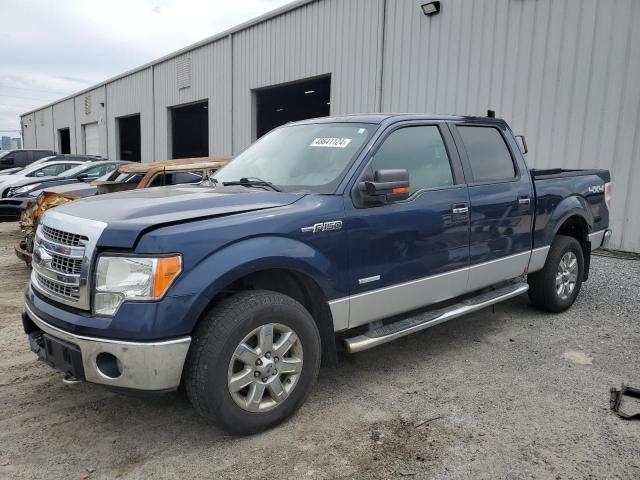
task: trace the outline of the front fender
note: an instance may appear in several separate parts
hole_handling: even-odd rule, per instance
[[[285,269],[305,274],[318,284],[327,299],[335,298],[346,295],[340,288],[338,280],[342,274],[331,260],[321,252],[306,243],[287,237],[269,235],[242,240],[224,247],[205,258],[180,279],[174,294],[179,295],[195,295],[194,300],[186,318],[193,319],[193,326],[211,302],[223,289],[237,280],[249,274],[270,269]]]

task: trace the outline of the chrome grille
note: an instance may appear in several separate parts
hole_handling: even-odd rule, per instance
[[[66,285],[50,280],[44,277],[37,273],[39,285],[46,289],[52,293],[56,295],[64,297],[71,300],[76,301],[79,299],[79,288]]]
[[[57,208],[45,212],[35,234],[33,251],[31,284],[34,289],[58,302],[84,310],[90,310],[91,304],[90,277],[91,273],[90,269],[97,242],[107,225],[95,220],[75,217],[61,212]]]
[[[63,231],[56,229],[43,225],[42,228],[42,232],[45,238],[51,241],[58,243],[62,245],[73,246],[83,246],[89,239],[85,236],[81,235]]]
[[[61,256],[57,255],[52,255],[51,265],[51,269],[62,273],[71,274],[75,274],[79,275],[81,272],[82,263],[82,259],[74,259]]]

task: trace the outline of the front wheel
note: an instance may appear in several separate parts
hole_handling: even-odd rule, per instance
[[[580,291],[584,274],[584,255],[580,243],[573,237],[558,235],[552,243],[544,268],[540,271],[528,276],[529,290],[529,298],[534,306],[555,313],[563,311],[572,306]]]
[[[292,415],[303,403],[315,382],[320,365],[321,355],[320,335],[314,320],[305,308],[290,297],[272,291],[249,291],[239,293],[223,301],[204,318],[195,333],[185,369],[185,383],[188,396],[198,412],[230,433],[243,435],[256,433],[276,425]]]

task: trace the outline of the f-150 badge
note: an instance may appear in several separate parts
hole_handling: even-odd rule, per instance
[[[340,230],[342,227],[342,221],[328,221],[330,222],[317,223],[312,226],[300,228],[303,233],[314,233],[332,231]]]

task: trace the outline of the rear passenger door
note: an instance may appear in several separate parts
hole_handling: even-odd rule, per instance
[[[468,206],[468,193],[453,140],[446,124],[435,125],[410,123],[393,126],[373,148],[373,154],[358,179],[373,178],[374,171],[390,169],[405,169],[409,172],[410,194],[408,200],[373,206],[360,204],[354,191],[346,206],[346,227],[349,233],[350,277],[351,291],[349,328],[460,295],[466,291],[469,259]]]
[[[513,137],[503,123],[490,124],[462,123],[452,127],[463,163],[465,175],[469,182],[470,212],[470,265],[468,290],[473,291],[523,274],[529,260],[531,241],[533,192],[530,177]]]

